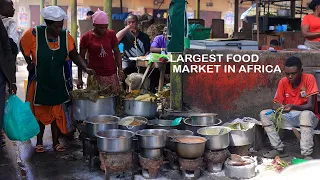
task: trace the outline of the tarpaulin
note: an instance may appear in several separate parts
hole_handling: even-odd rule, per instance
[[[168,37],[167,44],[167,51],[170,52],[183,52],[184,50],[184,38],[189,36],[188,35],[188,20],[186,10],[187,1],[185,0],[172,0],[169,7],[169,14],[167,20],[167,39]]]

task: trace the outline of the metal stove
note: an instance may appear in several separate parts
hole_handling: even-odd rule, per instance
[[[97,139],[95,138],[88,137],[85,132],[81,131],[81,133],[80,135],[82,140],[83,150],[83,155],[84,157],[88,155],[89,155],[89,170],[92,171],[94,167],[94,163],[96,158],[99,156],[99,152],[97,146]]]
[[[169,165],[171,169],[176,170],[180,169],[179,168],[178,158],[177,153],[172,151],[168,149],[164,149],[164,154],[165,158],[169,161]]]
[[[126,171],[130,170],[131,172],[132,178],[134,178],[134,166],[133,162],[134,158],[134,152],[132,151],[128,151],[130,152],[118,153],[111,153],[99,152],[99,157],[101,164],[100,168],[103,170],[104,170],[106,179],[110,179],[110,175],[114,173],[126,172]]]
[[[153,179],[157,177],[161,166],[162,166],[164,159],[163,161],[163,157],[155,159],[147,158],[142,157],[139,153],[139,161],[142,168],[142,176],[146,179]]]
[[[222,150],[215,151],[209,150],[205,151],[204,155],[204,159],[206,163],[206,167],[208,171],[214,173],[222,171],[223,167],[223,165],[226,160],[230,155],[230,153],[227,148]]]
[[[182,170],[182,175],[183,179],[194,180],[200,178],[201,174],[201,168],[203,164],[203,159],[204,158],[200,157],[196,159],[188,159],[178,158],[178,160],[180,167],[181,172]]]

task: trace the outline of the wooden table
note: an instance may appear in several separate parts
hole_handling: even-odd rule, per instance
[[[160,73],[159,81],[158,92],[158,93],[162,91],[164,86],[164,80],[166,69],[166,63],[160,62],[156,62],[150,63],[148,66],[148,61],[146,60],[139,60],[138,58],[136,65],[138,68],[138,73],[140,73],[140,67],[145,67],[147,68],[145,72],[144,71],[144,76],[146,76],[151,68],[155,68],[159,69]]]

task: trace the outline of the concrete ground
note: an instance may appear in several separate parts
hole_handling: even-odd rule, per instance
[[[26,142],[15,142],[11,143],[8,139],[6,149],[11,149],[5,153],[4,161],[1,162],[0,171],[0,179],[16,179],[39,180],[73,180],[77,179],[82,180],[90,179],[97,180],[104,179],[104,172],[100,170],[98,164],[92,172],[89,171],[88,164],[88,157],[83,157],[82,150],[82,142],[76,137],[72,140],[63,139],[61,142],[66,148],[66,152],[58,153],[60,152],[54,152],[52,148],[52,140],[50,126],[47,126],[45,132],[44,141],[45,153],[35,153],[34,148],[37,140],[34,138]],[[25,98],[23,81],[27,78],[26,66],[18,66],[17,79],[18,95],[21,99]],[[169,170],[166,164],[161,169],[158,179],[164,180],[167,179],[181,179],[180,171]],[[298,157],[299,153],[299,145],[293,137],[292,140],[287,140],[285,141],[291,156],[286,159],[289,163],[293,157]],[[214,174],[207,173],[205,172],[199,180],[216,179],[222,180],[229,179],[225,177],[223,172]],[[116,174],[111,177],[111,179],[132,179],[129,174]],[[274,172],[265,172],[264,167],[260,167],[260,172],[255,179],[258,179],[263,176],[274,174]],[[144,180],[140,174],[135,175],[135,179],[140,180]],[[266,146],[266,148],[255,154],[260,155],[270,147]]]

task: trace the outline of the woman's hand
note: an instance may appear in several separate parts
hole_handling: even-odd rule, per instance
[[[17,92],[17,88],[16,84],[11,84],[9,91],[9,92],[11,95],[15,95]]]
[[[82,89],[83,88],[83,84],[84,84],[82,79],[78,79],[77,86],[78,89]]]
[[[125,77],[125,75],[123,71],[124,70],[118,70],[118,76],[120,81],[123,81]]]

